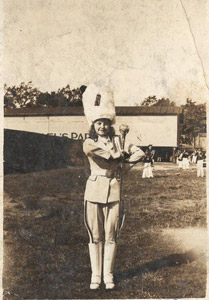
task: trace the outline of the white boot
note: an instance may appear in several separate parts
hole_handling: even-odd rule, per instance
[[[104,250],[104,266],[103,268],[104,282],[106,286],[106,289],[112,289],[115,287],[113,277],[113,272],[115,259],[117,247],[117,244],[115,243],[105,243]]]
[[[96,244],[94,243],[89,243],[89,249],[91,265],[92,273],[91,280],[90,289],[98,289],[101,283],[102,262],[102,242],[100,242]]]

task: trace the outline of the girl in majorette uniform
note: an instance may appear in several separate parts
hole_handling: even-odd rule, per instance
[[[91,279],[90,289],[99,289],[102,278],[102,272],[106,289],[113,289],[115,285],[113,275],[113,270],[117,247],[117,241],[119,230],[121,226],[120,222],[121,174],[121,168],[125,153],[129,157],[132,153],[137,160],[144,156],[144,152],[140,148],[133,145],[125,145],[124,138],[115,135],[113,125],[115,121],[115,110],[113,98],[113,92],[107,87],[93,84],[88,86],[83,95],[83,100],[84,112],[90,127],[90,137],[84,141],[83,148],[84,152],[87,156],[90,165],[91,173],[87,181],[84,198],[84,218],[86,227],[90,238],[89,247],[90,258],[92,274]],[[104,249],[104,257],[103,254],[103,247]]]

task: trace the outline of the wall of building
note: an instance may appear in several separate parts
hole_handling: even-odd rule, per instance
[[[178,119],[177,115],[141,115],[137,116],[117,116],[115,128],[117,133],[121,124],[127,124],[131,127],[129,133],[127,136],[127,141],[141,146],[146,146],[150,143],[157,147],[176,147],[178,142],[177,140],[178,134]],[[5,129],[16,130],[60,137],[66,137],[75,140],[84,140],[88,135],[88,125],[84,116],[28,116],[10,117],[6,116],[4,120],[4,125]]]
[[[84,116],[82,107],[74,108],[27,108],[16,110],[6,110],[4,121],[5,132],[4,139],[4,169],[6,174],[20,172],[29,172],[67,167],[73,165],[88,165],[88,161],[82,150],[82,141],[88,137],[89,126]],[[172,154],[173,148],[178,146],[179,120],[180,109],[175,107],[116,107],[116,124],[114,126],[118,134],[120,124],[129,124],[130,130],[126,138],[127,142],[138,145],[145,149],[148,144],[152,144],[156,152],[155,160],[164,161],[169,161]]]

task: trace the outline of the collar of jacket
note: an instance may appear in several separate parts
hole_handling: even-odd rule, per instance
[[[104,137],[98,136],[98,142],[104,144],[105,146],[112,141],[110,139],[109,137]]]

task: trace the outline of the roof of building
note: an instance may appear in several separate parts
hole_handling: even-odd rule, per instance
[[[21,108],[9,109],[5,109],[4,114],[5,117],[9,117],[30,116],[80,116],[84,115],[83,107],[35,107],[33,108]],[[174,106],[117,106],[116,109],[116,115],[120,116],[124,116],[151,115],[177,115],[182,113],[182,108]]]

